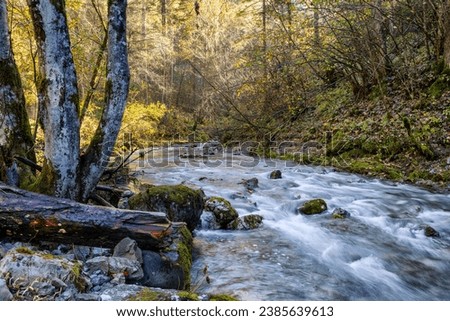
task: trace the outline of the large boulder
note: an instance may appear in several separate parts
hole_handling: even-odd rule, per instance
[[[169,185],[164,185],[160,186],[150,186],[144,191],[131,197],[128,202],[130,209],[148,211],[153,211],[166,213],[169,220],[176,222],[185,222],[190,231],[193,231],[199,223],[203,209],[204,199],[204,194],[202,190],[195,190],[183,185],[177,185],[173,186]]]
[[[0,262],[0,275],[6,282],[14,295],[14,300],[71,300],[78,292],[84,292],[89,289],[90,285],[89,279],[83,274],[81,262],[68,260],[64,258],[56,257],[46,252],[37,252],[25,247],[19,247],[8,252]]]
[[[139,282],[143,285],[151,287],[156,287],[166,289],[170,289],[189,290],[191,281],[190,277],[192,262],[192,236],[189,230],[185,227],[181,227],[176,233],[172,243],[169,247],[159,252],[147,251],[142,251],[143,259],[144,278]]]
[[[205,202],[205,210],[212,213],[218,226],[223,229],[227,229],[229,224],[239,217],[238,213],[232,206],[229,201],[221,197],[209,197]]]
[[[304,202],[298,209],[300,213],[307,215],[319,214],[327,210],[327,206],[326,202],[322,199],[314,199]]]

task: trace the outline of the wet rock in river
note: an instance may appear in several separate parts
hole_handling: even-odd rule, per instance
[[[327,210],[327,206],[326,202],[322,199],[315,199],[307,201],[304,204],[298,208],[298,211],[303,214],[308,215],[319,214]]]
[[[258,186],[259,183],[257,178],[251,178],[249,179],[243,179],[241,183],[238,184],[243,184],[247,190],[252,191],[260,186]]]
[[[333,210],[332,214],[332,218],[335,219],[344,219],[350,217],[350,213],[347,211],[341,208],[337,208]]]
[[[248,197],[243,194],[245,193],[237,192],[232,194],[231,193],[230,198],[234,200],[237,199],[245,199]]]
[[[229,201],[223,198],[219,197],[211,197],[205,201],[205,210],[209,211],[213,214],[216,221],[219,226],[223,229],[227,229],[227,225],[239,217],[238,213],[232,206]]]
[[[206,211],[202,214],[201,219],[201,228],[203,229],[212,230],[216,230],[221,229],[221,227],[217,221],[213,213],[208,211]]]
[[[240,230],[249,230],[258,228],[262,225],[263,221],[263,217],[261,215],[255,214],[248,214],[239,217],[229,224],[229,229]]]
[[[202,190],[195,190],[183,185],[177,185],[173,186],[169,185],[164,185],[160,186],[150,186],[143,192],[132,196],[129,200],[130,209],[148,211],[156,211],[166,213],[169,220],[176,222],[185,222],[189,230],[193,231],[198,225],[203,210],[204,196],[205,196]]]
[[[425,236],[430,237],[438,237],[440,236],[439,232],[432,227],[428,225],[427,225],[424,230],[424,232]]]
[[[282,177],[282,172],[279,170],[275,170],[271,172],[269,178],[272,179],[281,179]]]

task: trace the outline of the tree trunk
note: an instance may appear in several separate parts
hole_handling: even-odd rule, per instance
[[[105,99],[106,105],[99,125],[88,149],[82,160],[81,173],[81,191],[79,199],[83,202],[87,200],[100,179],[104,171],[108,164],[120,127],[127,99],[129,86],[129,71],[126,32],[126,14],[127,0],[109,0],[108,5],[108,56],[107,77]]]
[[[64,5],[64,0],[28,0],[31,15],[34,27],[40,63],[40,78],[38,82],[38,98],[41,112],[40,119],[45,135],[44,165],[43,170],[33,189],[40,192],[66,198],[74,199],[78,196],[77,176],[79,165],[79,126],[78,111],[79,99],[76,74],[71,49]]]
[[[320,12],[318,7],[314,7],[313,10],[313,17],[314,37],[314,43],[317,47],[318,48],[322,49],[322,44],[320,30]]]
[[[87,205],[64,199],[34,193],[11,187],[0,183],[0,238],[8,237],[14,240],[28,242],[43,241],[112,248],[124,237],[129,237],[137,241],[141,249],[156,250],[166,247],[171,241],[171,235],[179,229],[185,223],[171,223],[163,213],[126,210]]]
[[[444,11],[444,19],[443,17],[444,23],[443,29],[444,35],[443,43],[444,41],[443,48],[443,55],[444,61],[448,69],[449,67],[450,69],[450,12],[449,14],[450,8],[450,1],[446,1],[444,5],[445,10]]]
[[[13,55],[9,33],[6,0],[0,0],[0,180],[12,185],[19,185],[19,181],[26,185],[33,175],[32,169],[23,165],[16,163],[15,156],[21,156],[35,161],[32,139],[20,76]]]

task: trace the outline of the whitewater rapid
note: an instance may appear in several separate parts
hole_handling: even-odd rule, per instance
[[[267,160],[229,153],[211,157],[182,158],[178,148],[155,148],[149,155],[133,164],[132,171],[139,182],[155,184],[182,184],[203,189],[207,196],[220,196],[228,199],[240,215],[254,213],[264,216],[263,227],[248,231],[215,231],[199,228],[195,232],[192,286],[199,291],[229,293],[243,300],[450,300],[450,195],[434,193],[410,185],[393,183],[335,171],[331,168],[304,166],[280,160]],[[297,209],[303,202],[315,198],[323,198],[329,209],[321,215],[307,216],[298,214]],[[351,213],[350,218],[340,220],[332,219],[331,212],[336,208],[342,208]],[[242,184],[242,180],[256,177],[260,186],[250,193]],[[431,226],[439,232],[440,238],[427,237],[424,233],[425,226]],[[269,179],[270,172],[276,169],[282,170],[282,179]],[[207,266],[208,283],[203,272]]]

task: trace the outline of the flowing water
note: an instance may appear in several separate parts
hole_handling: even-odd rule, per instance
[[[194,261],[192,274],[193,286],[202,291],[232,294],[243,300],[450,300],[450,195],[432,193],[417,187],[369,179],[356,175],[337,172],[330,168],[293,165],[284,161],[260,160],[250,157],[228,153],[223,157],[201,158],[179,158],[179,148],[153,150],[151,156],[134,164],[135,175],[140,181],[156,184],[183,184],[202,188],[207,196],[221,196],[229,200],[240,215],[255,213],[264,216],[263,227],[248,231],[232,231],[199,229],[195,230]],[[297,213],[297,209],[305,200],[321,198],[327,202],[329,210],[319,215],[305,216]],[[339,206],[352,214],[348,219],[331,219],[331,212]],[[247,191],[241,180],[254,177],[259,180],[259,187],[252,192]],[[439,238],[425,237],[423,228],[428,225],[433,227],[441,233]],[[282,179],[269,179],[269,173],[275,169],[282,170]],[[207,267],[210,283],[205,282],[204,267]]]

